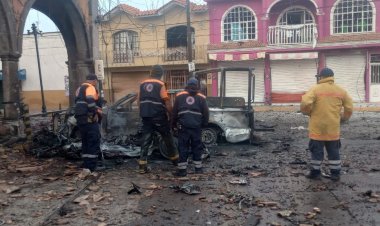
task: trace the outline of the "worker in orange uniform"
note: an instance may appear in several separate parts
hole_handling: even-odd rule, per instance
[[[309,125],[309,149],[311,152],[311,169],[309,173],[306,177],[310,179],[319,179],[321,174],[321,164],[324,158],[324,149],[325,147],[328,155],[328,163],[331,175],[331,180],[336,181],[340,180],[341,160],[339,151],[341,146],[340,137],[340,123],[346,121],[351,117],[353,110],[353,105],[352,100],[347,91],[334,83],[334,72],[329,68],[323,68],[317,76],[318,78],[318,84],[313,87],[303,96],[300,108],[303,114],[310,116]],[[344,111],[341,113],[342,107]]]
[[[99,125],[101,118],[101,99],[96,88],[98,80],[96,74],[90,74],[86,77],[86,81],[76,90],[75,107],[75,117],[81,134],[82,144],[82,150],[83,168],[91,171],[92,172],[96,170],[98,156],[100,151],[100,138],[101,138]]]
[[[160,80],[164,72],[162,65],[153,65],[150,78],[147,79],[141,83],[139,93],[139,100],[138,98],[140,114],[143,124],[142,128],[143,138],[139,163],[139,173],[148,173],[147,160],[149,148],[152,141],[152,135],[155,131],[160,133],[167,147],[170,160],[176,165],[179,157],[177,148],[175,147],[170,129],[169,119],[171,114],[172,108],[168,94],[164,83]]]

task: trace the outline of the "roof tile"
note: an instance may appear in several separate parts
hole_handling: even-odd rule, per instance
[[[140,10],[134,7],[127,4],[121,4],[119,5],[122,10],[129,13],[134,16],[141,16],[158,15],[160,10],[166,7],[171,4],[176,3],[177,3],[185,7],[186,5],[186,0],[173,0],[167,3],[163,6],[157,9],[147,10]],[[205,11],[208,9],[207,5],[200,5],[193,3],[191,3],[191,9],[194,11]]]

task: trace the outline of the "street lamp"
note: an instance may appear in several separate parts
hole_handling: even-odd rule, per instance
[[[45,100],[44,96],[43,85],[41,71],[41,67],[40,63],[39,52],[37,36],[38,34],[42,34],[42,32],[36,29],[38,28],[36,26],[33,22],[32,27],[32,31],[31,33],[29,29],[28,31],[28,35],[33,34],[35,39],[36,51],[37,55],[37,59],[39,74],[40,86],[41,90],[42,104],[42,114],[45,115],[46,115],[47,111],[46,110]]]

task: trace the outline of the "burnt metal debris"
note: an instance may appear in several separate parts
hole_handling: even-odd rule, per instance
[[[64,117],[66,118],[55,132],[46,126],[42,126],[33,136],[33,144],[29,152],[31,154],[37,157],[46,158],[57,156],[64,157],[68,159],[81,159],[81,144],[80,135],[78,132],[77,128],[73,122],[73,116],[69,115]],[[141,133],[137,132],[136,134],[123,135],[117,136],[112,136],[109,134],[104,134],[100,146],[102,157],[109,159],[135,157],[140,156],[141,148],[140,146],[141,142]],[[166,147],[160,135],[158,133],[154,135],[152,144],[150,145],[149,154],[150,156],[155,150],[159,150],[163,157],[167,157],[166,152]],[[209,153],[208,148],[204,145],[204,152],[201,157],[204,159],[209,158]]]
[[[181,186],[177,185],[173,185],[169,187],[173,189],[177,192],[182,192],[189,195],[193,195],[200,194],[201,192],[201,190],[199,186],[190,183],[186,183]]]
[[[130,194],[128,195],[136,193],[138,194],[141,194],[142,193],[141,190],[140,186],[136,185],[136,184],[132,182],[131,181],[132,185],[133,188],[126,193]]]

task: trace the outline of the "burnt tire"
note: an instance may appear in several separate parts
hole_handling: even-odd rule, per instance
[[[208,127],[206,128],[202,128],[201,133],[201,138],[203,143],[208,146],[208,145],[212,145],[216,144],[218,137],[218,132],[217,128]]]
[[[159,149],[161,155],[165,158],[170,160],[170,156],[169,151],[165,143],[160,134],[157,134],[158,149]],[[173,137],[173,141],[176,148],[178,149],[178,139],[175,137]]]

